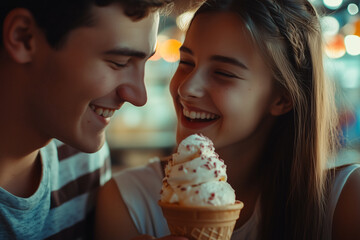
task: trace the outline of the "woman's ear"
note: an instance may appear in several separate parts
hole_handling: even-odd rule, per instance
[[[32,15],[28,10],[21,8],[16,8],[9,12],[4,21],[3,26],[3,44],[8,53],[15,62],[23,64],[23,63],[27,63],[32,61],[33,54],[35,50],[35,45],[34,36],[36,29],[36,24],[34,19]]]
[[[290,111],[293,107],[293,103],[291,98],[288,92],[284,90],[282,91],[280,91],[279,96],[278,94],[271,105],[270,110],[270,114],[274,116],[279,116],[284,114]]]

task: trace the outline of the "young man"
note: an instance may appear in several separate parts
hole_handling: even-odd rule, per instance
[[[104,130],[109,123],[110,118],[126,101],[138,107],[146,103],[146,93],[144,85],[144,66],[147,59],[154,53],[159,19],[159,11],[172,0],[63,0],[43,1],[1,0],[0,5],[1,36],[0,49],[0,108],[2,113],[0,119],[0,239],[86,239],[92,237],[91,227],[94,211],[96,190],[111,177],[109,161],[109,152],[105,143]]]

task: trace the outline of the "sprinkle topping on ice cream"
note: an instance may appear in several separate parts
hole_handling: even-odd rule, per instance
[[[226,205],[235,203],[235,193],[231,186],[227,183],[226,166],[223,161],[215,151],[212,141],[208,138],[200,134],[195,134],[189,136],[179,144],[177,153],[173,154],[171,159],[165,169],[165,177],[163,183],[161,197],[161,202],[176,203],[183,205],[197,206],[210,205]]]

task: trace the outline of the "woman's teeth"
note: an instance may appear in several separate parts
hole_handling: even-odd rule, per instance
[[[212,120],[218,118],[218,116],[214,114],[202,112],[188,111],[190,110],[183,109],[183,112],[184,116],[193,120],[196,119],[208,120]]]
[[[92,105],[90,105],[90,107],[96,114],[105,118],[109,118],[114,115],[115,110],[111,109],[103,108]]]

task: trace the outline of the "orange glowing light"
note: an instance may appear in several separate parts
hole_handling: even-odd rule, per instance
[[[360,20],[358,20],[354,22],[354,28],[355,30],[354,35],[360,36]]]
[[[328,57],[333,58],[339,58],[345,55],[346,51],[343,35],[337,34],[329,40],[327,42],[325,46],[325,52]]]
[[[149,58],[149,61],[157,61],[161,59],[161,56],[159,52],[159,42],[157,42],[155,52],[155,54]]]
[[[179,49],[182,44],[181,43],[181,42],[175,39],[170,39],[165,41],[160,45],[159,46],[159,53],[164,60],[168,62],[174,62],[178,61],[180,57],[180,53]]]

